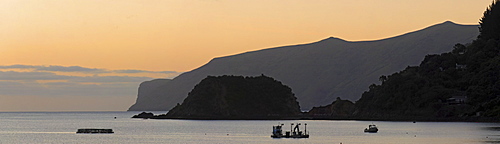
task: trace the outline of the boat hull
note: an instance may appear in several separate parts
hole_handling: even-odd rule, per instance
[[[364,130],[364,132],[371,133],[377,133],[379,131],[377,130]]]
[[[282,135],[284,136],[271,135],[272,138],[309,138],[309,135],[300,135],[288,136]]]

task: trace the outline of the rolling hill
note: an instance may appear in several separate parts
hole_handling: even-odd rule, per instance
[[[302,109],[306,110],[315,106],[331,104],[337,97],[354,101],[360,98],[362,93],[373,83],[379,83],[380,75],[388,75],[404,69],[409,66],[417,65],[429,54],[436,54],[451,51],[456,43],[469,43],[479,34],[477,25],[462,25],[447,21],[416,31],[390,38],[372,41],[347,41],[332,37],[313,43],[272,48],[248,52],[230,56],[215,58],[208,63],[194,70],[184,73],[169,81],[151,81],[141,84],[138,97],[136,103],[130,107],[128,111],[159,110],[168,110],[180,103],[186,98],[195,85],[208,76],[232,75],[255,76],[263,74],[270,76],[291,87]]]

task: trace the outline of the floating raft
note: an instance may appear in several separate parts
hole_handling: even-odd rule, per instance
[[[284,136],[283,134],[282,131],[283,133],[282,126],[285,124],[276,125],[278,126],[273,126],[273,131],[271,137],[274,138],[309,138],[309,133],[308,135],[306,128],[304,132],[300,131],[299,128],[300,123],[297,123],[295,127],[294,129],[293,127],[293,131],[286,131]],[[294,124],[292,122],[291,124],[291,128],[292,128]],[[304,125],[307,126],[306,122]]]
[[[114,133],[112,129],[77,129],[79,130],[75,133]]]

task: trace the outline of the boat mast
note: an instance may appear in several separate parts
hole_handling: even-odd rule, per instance
[[[305,125],[304,133],[307,134],[307,123],[303,124]]]

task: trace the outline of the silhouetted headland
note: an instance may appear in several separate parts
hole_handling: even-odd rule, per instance
[[[390,74],[401,70],[410,65],[418,65],[426,55],[451,51],[456,43],[469,43],[478,36],[478,25],[461,25],[450,22],[444,22],[421,30],[390,38],[372,41],[347,41],[337,38],[330,37],[320,41],[311,43],[271,48],[212,59],[209,63],[193,70],[182,74],[169,81],[158,81],[154,82],[148,81],[146,85],[141,84],[136,103],[130,107],[128,111],[167,111],[183,101],[196,84],[209,75],[215,76],[230,75],[256,76],[262,74],[268,75],[284,83],[292,89],[302,109],[310,109],[316,106],[329,104],[338,97],[347,100],[354,101],[359,99],[364,91],[368,90],[368,86],[373,83],[377,83],[380,76]]]
[[[360,99],[353,103],[347,100],[343,100],[339,97],[333,102],[327,106],[314,107],[307,113],[300,112],[298,103],[290,88],[267,76],[254,77],[232,76],[210,76],[202,80],[189,94],[182,104],[178,104],[165,115],[153,116],[153,118],[209,119],[345,119],[368,120],[415,121],[455,121],[500,122],[500,20],[500,0],[496,0],[486,11],[480,22],[480,33],[477,39],[467,44],[456,43],[451,51],[438,54],[427,54],[419,66],[408,66],[403,70],[386,76],[382,74],[379,78],[380,84],[372,84],[368,86],[368,90],[363,93]],[[336,41],[340,43],[350,43],[333,38],[308,45],[325,44],[329,41]],[[324,81],[330,81],[314,74],[317,79]],[[439,25],[454,25],[451,21]],[[308,60],[307,64],[312,65],[317,64]],[[425,41],[416,45],[425,45]],[[247,55],[257,52],[251,52],[241,55]],[[415,45],[415,43],[407,43],[407,45]],[[271,49],[263,51],[270,51],[279,49]],[[338,67],[343,70],[347,67]],[[355,81],[349,77],[349,81]],[[320,88],[324,86],[316,86]]]

